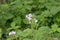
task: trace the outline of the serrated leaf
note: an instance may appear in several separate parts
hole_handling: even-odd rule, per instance
[[[51,26],[54,33],[56,30],[57,32],[58,26],[57,24],[54,24]]]
[[[53,6],[50,10],[50,12],[52,15],[56,15],[60,10],[60,7]]]

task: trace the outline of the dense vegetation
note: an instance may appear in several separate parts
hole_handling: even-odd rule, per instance
[[[60,40],[60,0],[0,0],[0,40],[58,40],[59,39]]]

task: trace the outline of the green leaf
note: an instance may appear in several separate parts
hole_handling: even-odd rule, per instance
[[[51,32],[51,29],[49,27],[45,26],[43,28],[43,26],[39,28],[40,32],[43,33],[47,33],[47,34]]]
[[[50,10],[50,12],[52,15],[52,16],[57,14],[60,10],[60,7],[53,6]]]
[[[11,27],[15,27],[16,23],[14,22],[12,22],[11,25]]]
[[[20,37],[22,35],[22,31],[20,30],[15,31],[17,32],[16,35],[18,37]]]
[[[21,18],[22,17],[18,16],[12,20],[18,25],[22,24],[21,23]]]
[[[22,28],[21,27],[21,26],[15,26],[14,29]]]
[[[60,28],[59,28],[57,30],[60,34]]]
[[[32,0],[24,0],[26,1],[23,0],[23,2],[26,6],[26,4],[30,4],[34,1]]]
[[[7,38],[7,40],[11,40],[11,38]]]
[[[57,31],[58,27],[58,25],[56,24],[54,24],[50,27],[52,27],[52,31],[55,32]]]
[[[9,13],[7,13],[2,15],[4,19],[10,19],[14,17],[15,16]]]
[[[32,40],[28,38],[24,38],[26,39],[22,39],[25,40]]]
[[[27,19],[23,19],[23,21],[25,24],[29,24],[29,21]]]
[[[28,28],[24,30],[21,35],[22,36],[24,37],[31,36],[33,32],[33,29],[30,29]]]
[[[49,10],[44,10],[46,11],[42,12],[41,16],[47,17],[51,17],[52,16]]]
[[[45,3],[45,0],[39,0],[40,3]]]
[[[34,35],[33,40],[44,40],[48,38],[49,38],[49,40],[51,36],[50,35],[50,31],[51,31],[49,27],[47,27],[43,26],[45,27],[40,27],[39,29],[35,31]],[[49,36],[50,37],[48,37],[48,36]]]

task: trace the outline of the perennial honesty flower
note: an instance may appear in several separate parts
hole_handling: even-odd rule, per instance
[[[31,20],[33,16],[31,13],[27,15],[26,14],[26,18],[29,20]]]
[[[26,15],[26,17],[29,21],[29,25],[30,24],[32,19],[34,18],[34,20],[35,23],[39,21],[33,17],[34,16],[30,13],[31,14]]]
[[[11,31],[10,33],[9,31],[9,36],[14,35],[17,33],[15,31]]]

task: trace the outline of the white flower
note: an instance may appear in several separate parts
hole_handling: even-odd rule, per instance
[[[33,17],[33,16],[30,12],[29,17]]]
[[[36,19],[34,19],[34,23],[37,23],[39,21]],[[29,24],[31,24],[31,21],[29,21]]]
[[[58,38],[54,38],[54,40],[58,40]]]
[[[35,23],[39,22],[37,21],[39,20],[35,19]]]
[[[36,19],[32,17],[34,16],[30,13],[31,14],[26,15],[26,17],[29,21],[29,24],[31,24],[31,23],[32,18],[35,23],[36,23],[39,21]]]
[[[26,18],[29,20],[31,20],[33,16],[31,13],[27,15],[26,14]]]
[[[17,33],[15,31],[11,31],[10,33],[9,31],[9,35],[15,35]]]

